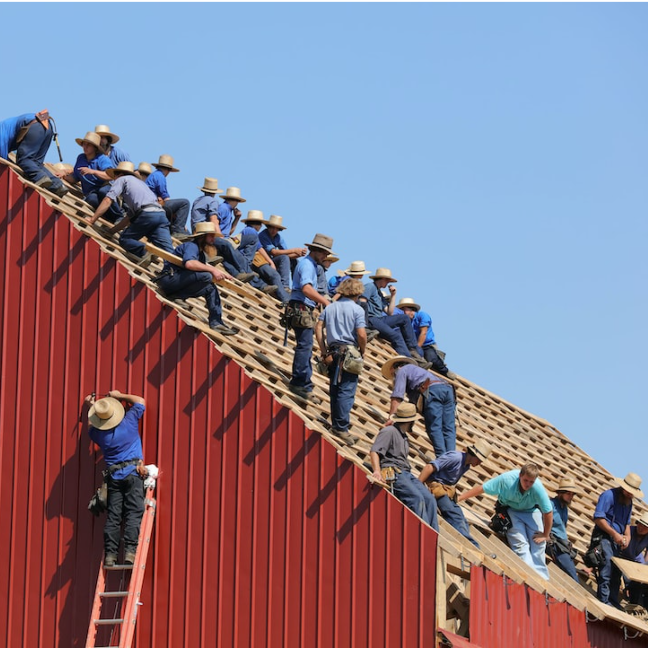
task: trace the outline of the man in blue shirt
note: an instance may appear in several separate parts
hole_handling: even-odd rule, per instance
[[[282,224],[282,217],[277,215],[270,215],[265,229],[259,233],[259,237],[261,244],[274,262],[275,266],[281,277],[283,285],[285,289],[290,289],[291,269],[298,259],[306,255],[308,251],[306,247],[298,248],[288,248],[286,243],[280,232],[286,229]]]
[[[550,580],[546,564],[545,547],[550,535],[553,521],[553,507],[544,486],[538,477],[539,469],[536,464],[527,463],[520,469],[506,472],[483,483],[458,496],[457,503],[484,493],[498,498],[499,503],[507,508],[513,526],[507,531],[507,538],[510,548],[528,565],[534,569],[543,579]]]
[[[44,167],[44,160],[52,140],[54,132],[47,109],[36,113],[28,113],[0,121],[0,157],[8,159],[10,152],[16,151],[16,163],[23,171],[27,179],[37,185],[46,189],[59,196],[65,195],[68,191],[59,178]]]
[[[602,602],[619,608],[619,590],[621,575],[617,567],[612,564],[612,556],[620,556],[622,551],[627,547],[630,541],[630,523],[632,512],[632,497],[643,498],[643,493],[640,489],[641,479],[636,473],[628,473],[624,480],[615,478],[616,487],[605,491],[600,495],[593,516],[595,525],[592,535],[592,541],[599,541],[605,560],[604,565],[598,570],[597,579],[597,598]]]
[[[345,370],[344,361],[350,347],[356,349],[363,358],[366,347],[366,334],[364,310],[356,303],[365,290],[362,282],[357,280],[348,280],[338,287],[339,299],[328,305],[320,315],[316,325],[315,332],[323,362],[327,365],[330,384],[330,406],[332,427],[331,432],[340,438],[349,446],[357,442],[357,438],[349,433],[350,415],[354,400],[359,377],[359,373]]]
[[[218,228],[219,224],[218,219],[218,210],[220,203],[216,195],[224,192],[218,188],[218,180],[215,178],[205,177],[203,186],[199,188],[204,194],[193,202],[191,209],[191,223],[193,231],[197,223],[209,221],[213,222]]]
[[[455,407],[454,389],[446,380],[414,364],[414,359],[403,356],[397,356],[385,362],[381,370],[383,376],[389,380],[393,380],[393,390],[391,396],[390,414],[394,412],[406,395],[410,401],[416,405],[420,401],[419,410],[424,416],[426,431],[434,449],[437,458],[443,454],[456,448]]]
[[[100,135],[102,152],[110,159],[114,167],[117,167],[120,162],[130,162],[131,160],[130,156],[124,151],[113,146],[120,139],[116,134],[112,133],[107,125],[97,125],[95,128],[95,132]]]
[[[621,553],[621,557],[625,559],[644,564],[646,563],[646,553],[648,549],[648,512],[644,511],[636,522],[636,525],[630,528],[630,540],[627,546]],[[641,605],[648,610],[648,584],[631,581],[627,585],[629,603]]]
[[[478,466],[491,455],[492,450],[489,444],[482,439],[478,439],[474,444],[468,447],[466,452],[461,452],[454,450],[445,453],[425,466],[419,475],[419,480],[425,484],[436,498],[438,510],[447,522],[474,545],[480,547],[470,533],[469,527],[462,510],[456,502],[456,485],[460,479],[471,467]]]
[[[115,565],[120,542],[120,527],[123,521],[124,553],[124,564],[133,564],[138,544],[140,523],[144,512],[144,486],[143,479],[147,473],[144,467],[142,445],[139,432],[139,421],[145,410],[145,402],[142,397],[111,390],[106,397],[95,401],[92,394],[85,399],[89,436],[101,449],[107,468],[104,474],[108,492],[107,517],[104,529],[104,547],[105,551],[104,566],[110,567]],[[126,412],[122,400],[131,406]]]
[[[333,238],[317,233],[311,244],[305,244],[309,249],[309,254],[298,261],[293,278],[293,286],[286,314],[290,321],[290,325],[294,332],[296,344],[292,368],[292,376],[289,386],[290,391],[302,398],[314,402],[320,401],[310,393],[313,389],[311,360],[313,344],[313,329],[316,319],[313,311],[318,304],[326,307],[330,302],[329,298],[320,294],[317,290],[317,267],[329,254],[333,254],[332,248]]]
[[[190,204],[187,199],[171,199],[167,187],[167,176],[173,172],[179,172],[179,169],[174,167],[174,160],[172,156],[165,154],[160,155],[158,163],[151,163],[157,169],[146,179],[146,183],[156,195],[160,203],[163,207],[166,213],[171,226],[171,234],[182,241],[187,235],[186,225],[189,214]]]

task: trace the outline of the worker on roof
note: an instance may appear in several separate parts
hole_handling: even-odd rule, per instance
[[[425,522],[438,532],[437,505],[436,500],[427,488],[411,474],[411,466],[408,459],[409,451],[408,434],[417,416],[416,407],[410,403],[401,403],[391,417],[391,422],[380,430],[371,448],[370,457],[374,480],[379,483],[391,486],[393,494]]]
[[[188,297],[204,297],[207,306],[209,327],[222,335],[235,335],[239,330],[228,326],[223,322],[220,296],[214,281],[219,281],[231,279],[230,275],[217,269],[206,262],[205,246],[213,243],[216,232],[213,223],[206,222],[197,224],[195,233],[188,236],[186,241],[176,247],[175,254],[182,259],[182,266],[175,265],[168,261],[164,263],[163,270],[156,280],[161,292],[170,299],[184,299]]]
[[[150,175],[153,171],[152,167],[149,163],[145,162],[140,162],[137,169],[135,173],[137,177],[141,180],[145,182]]]
[[[472,467],[478,466],[491,455],[492,449],[488,442],[478,438],[475,443],[469,446],[465,452],[453,450],[445,453],[426,465],[421,472],[418,479],[425,484],[436,499],[438,511],[447,522],[474,545],[480,547],[471,534],[467,521],[461,508],[456,502],[456,485],[463,475]]]
[[[393,382],[393,390],[391,395],[390,416],[407,396],[410,401],[418,406],[419,411],[423,414],[427,433],[437,458],[445,453],[456,449],[455,406],[454,387],[446,380],[416,365],[413,357],[397,356],[383,363],[381,371],[385,378]]]
[[[44,160],[55,132],[47,109],[37,113],[27,113],[0,121],[0,157],[8,159],[10,152],[16,151],[16,163],[22,170],[29,181],[59,196],[65,195],[68,191],[60,179],[44,167]]]
[[[621,575],[619,570],[612,562],[612,557],[621,555],[622,551],[629,546],[631,537],[630,532],[630,526],[633,504],[633,498],[643,499],[643,493],[640,489],[642,479],[636,474],[631,472],[622,480],[614,477],[616,487],[606,490],[599,496],[593,517],[595,525],[592,534],[592,543],[598,543],[603,551],[604,563],[598,570],[597,577],[597,598],[602,602],[619,608],[619,590]]]
[[[328,285],[327,272],[333,263],[337,263],[340,260],[338,256],[334,254],[329,254],[323,259],[322,263],[318,264],[317,271],[317,289],[320,294],[325,296],[329,296]]]
[[[120,140],[119,136],[111,132],[111,129],[106,125],[97,125],[95,128],[95,132],[101,136],[101,145],[102,153],[106,155],[111,161],[115,167],[121,162],[130,162],[131,160],[130,156],[124,151],[115,147],[114,144]]]
[[[336,276],[331,277],[328,282],[328,289],[329,295],[333,298],[335,298],[337,287],[345,280],[349,278],[357,279],[362,281],[365,275],[371,274],[366,270],[364,261],[353,261],[347,269],[343,270],[339,270]]]
[[[313,344],[313,329],[317,318],[313,311],[318,304],[326,307],[330,302],[328,296],[321,295],[317,290],[317,267],[329,254],[333,254],[332,246],[333,238],[317,233],[311,244],[305,244],[309,249],[309,254],[298,261],[293,278],[293,286],[286,312],[286,317],[294,332],[296,343],[292,367],[292,376],[289,386],[290,391],[302,398],[315,402],[319,402],[318,398],[312,395],[313,388],[311,359]]]
[[[113,201],[121,198],[126,209],[126,217],[121,220],[110,230],[111,234],[121,231],[120,244],[124,249],[133,255],[141,265],[145,265],[153,258],[146,252],[145,245],[140,241],[144,236],[153,244],[171,253],[175,252],[169,230],[169,224],[165,213],[157,201],[155,195],[145,183],[136,177],[133,162],[120,162],[116,168],[108,169],[107,174],[114,182],[92,217],[85,217],[92,225],[111,208]]]
[[[635,525],[630,527],[630,539],[627,545],[621,552],[621,557],[628,560],[646,565],[647,560],[648,546],[648,512],[644,511],[636,521]],[[642,606],[648,610],[648,584],[633,581],[629,581],[626,588],[627,596],[630,603]]]
[[[445,353],[439,351],[436,344],[430,315],[422,310],[419,304],[415,303],[413,299],[409,298],[402,298],[394,309],[402,312],[409,317],[417,340],[417,345],[422,349],[425,360],[431,364],[431,368],[436,372],[448,377],[452,379],[457,378],[455,374],[449,371],[444,361]]]
[[[580,583],[573,558],[577,555],[567,534],[567,527],[569,511],[573,498],[576,494],[583,494],[572,477],[566,477],[561,479],[556,490],[556,496],[552,498],[553,512],[553,520],[550,538],[546,548],[546,552],[564,572],[573,578],[576,582]]]
[[[172,156],[165,154],[159,156],[159,161],[151,164],[157,169],[146,178],[146,184],[152,189],[166,213],[171,226],[171,234],[180,240],[184,240],[187,236],[186,226],[190,208],[190,204],[188,200],[183,198],[173,199],[171,198],[167,188],[167,176],[173,172],[179,172],[179,169],[174,167],[174,160]]]
[[[296,264],[297,260],[306,255],[308,251],[306,247],[296,248],[288,248],[286,243],[281,233],[287,228],[282,224],[283,218],[277,215],[270,215],[265,228],[259,234],[259,239],[261,244],[272,259],[281,277],[284,288],[289,290],[291,286],[291,273],[292,269]]]
[[[202,186],[198,188],[202,191],[202,196],[198,197],[193,203],[191,209],[191,219],[192,231],[194,230],[197,223],[211,221],[217,228],[219,232],[218,210],[220,203],[217,197],[218,194],[222,194],[223,190],[218,188],[218,181],[216,178],[206,177]]]
[[[330,392],[331,432],[349,445],[357,443],[357,438],[349,433],[350,421],[350,414],[353,404],[366,346],[366,330],[364,310],[356,303],[365,290],[360,280],[347,280],[339,286],[337,292],[339,299],[328,305],[319,316],[315,329],[315,334],[323,362],[327,365],[330,384]]]
[[[520,469],[511,470],[486,481],[481,485],[476,486],[458,496],[457,503],[478,495],[485,494],[497,497],[500,509],[505,508],[512,524],[506,533],[509,546],[524,562],[535,570],[543,579],[550,580],[546,563],[545,548],[551,532],[553,520],[553,507],[548,495],[539,477],[539,467],[533,463],[527,463]]]
[[[367,324],[369,329],[377,330],[382,338],[389,342],[399,355],[414,358],[417,363],[425,368],[431,368],[430,364],[421,356],[409,318],[403,314],[394,314],[396,289],[393,285],[398,280],[392,277],[391,271],[387,268],[378,268],[375,274],[370,276],[372,283],[366,284],[364,294],[360,301],[364,302],[367,312]],[[390,294],[389,299],[383,295],[382,290],[387,287]]]
[[[145,412],[145,401],[142,397],[111,390],[106,397],[95,401],[94,395],[86,396],[85,403],[89,436],[101,449],[107,468],[104,472],[104,479],[107,484],[107,517],[104,529],[104,566],[110,567],[116,564],[120,540],[120,528],[123,522],[124,564],[133,564],[135,560],[141,520],[144,512],[144,481],[148,471],[144,466],[142,444],[139,432],[139,421]],[[122,402],[129,406],[127,411]]]

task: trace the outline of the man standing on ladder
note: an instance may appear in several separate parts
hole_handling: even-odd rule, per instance
[[[95,401],[93,395],[86,396],[85,403],[90,406],[87,412],[89,437],[101,448],[107,467],[103,473],[107,486],[107,517],[104,529],[104,547],[105,551],[104,566],[111,567],[116,564],[120,540],[120,525],[124,521],[124,564],[134,564],[137,549],[140,525],[144,511],[144,482],[147,472],[143,462],[143,452],[139,429],[139,421],[145,410],[145,402],[142,397],[111,390],[106,397]],[[131,406],[126,412],[122,401]]]

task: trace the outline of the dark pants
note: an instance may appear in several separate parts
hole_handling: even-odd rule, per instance
[[[348,431],[350,424],[350,413],[352,409],[358,383],[359,375],[344,371],[341,366],[340,362],[336,360],[329,368],[330,388],[330,404],[332,428],[339,431]]]
[[[169,223],[163,210],[159,211],[141,212],[136,218],[120,235],[120,245],[126,250],[139,257],[143,257],[145,253],[145,245],[139,240],[145,236],[153,244],[171,253],[175,253],[169,230]]]
[[[86,202],[95,210],[106,196],[110,189],[110,184],[105,184],[97,189],[91,190],[85,197]],[[124,214],[116,201],[113,201],[108,211],[104,214],[103,218],[113,223],[122,218]]]
[[[621,573],[617,567],[612,563],[612,556],[619,556],[618,546],[605,536],[601,540],[600,545],[605,559],[605,563],[599,570],[597,578],[597,597],[600,601],[614,606],[618,606],[618,597],[621,579]]]
[[[443,518],[462,535],[468,539],[471,543],[477,547],[479,546],[470,533],[469,527],[462,510],[460,506],[446,495],[436,499],[438,510]]]
[[[307,328],[293,327],[296,343],[292,368],[292,377],[290,384],[296,387],[301,387],[309,391],[313,390],[311,360],[313,344],[313,328]]]
[[[438,373],[445,376],[448,372],[448,368],[438,354],[435,348],[431,345],[429,346],[423,347],[423,354],[426,361],[432,363],[432,369]]]
[[[45,177],[49,178],[51,181],[50,189],[56,189],[63,186],[62,181],[44,168],[43,164],[53,136],[53,132],[51,128],[45,129],[40,123],[36,122],[29,127],[25,136],[18,146],[16,153],[16,164],[24,171],[26,178],[32,182],[36,182]]]
[[[393,494],[417,515],[438,532],[437,505],[436,500],[427,487],[408,471],[402,471],[396,478],[393,484]]]
[[[368,321],[368,327],[379,331],[380,336],[388,341],[400,356],[412,357],[408,349],[417,348],[417,341],[412,326],[410,318],[404,314],[397,314],[395,315],[380,317],[370,317]]]
[[[216,238],[213,244],[217,251],[218,255],[223,257],[223,265],[227,272],[234,276],[249,271],[249,264],[246,258],[239,250],[235,248],[229,240],[224,238]]]
[[[568,552],[562,552],[556,548],[553,544],[547,544],[547,552],[561,569],[576,581],[580,583],[573,559],[571,557]]]
[[[424,417],[427,433],[434,449],[436,457],[440,457],[444,453],[456,449],[455,408],[455,401],[452,386],[446,383],[433,383],[424,395]]]
[[[257,273],[263,282],[268,285],[273,285],[277,287],[276,297],[284,304],[288,302],[288,296],[284,289],[281,277],[277,270],[268,264],[264,264],[263,266],[253,266],[253,270]]]
[[[141,520],[144,512],[144,490],[143,479],[135,472],[120,480],[113,480],[110,476],[107,483],[108,489],[107,517],[104,529],[104,544],[105,552],[117,554],[119,548],[120,534],[120,526],[123,520],[124,526],[124,548],[125,552],[131,551],[135,552],[137,547]]]
[[[272,257],[276,268],[281,278],[282,283],[285,288],[290,288],[291,283],[291,258],[287,255],[279,255]]]
[[[186,199],[167,199],[164,204],[164,209],[171,227],[171,233],[176,234],[181,234],[188,233],[186,230],[186,224],[190,209],[190,202]]]
[[[158,285],[163,294],[172,299],[181,299],[189,297],[204,297],[209,313],[209,325],[214,326],[223,323],[220,297],[217,289],[213,281],[213,276],[208,272],[196,272],[182,269],[174,271],[172,275],[165,275],[159,280]]]

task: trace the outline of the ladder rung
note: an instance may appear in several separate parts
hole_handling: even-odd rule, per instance
[[[99,596],[105,598],[115,598],[124,597],[128,595],[128,591],[113,591],[111,592],[103,592],[99,593]]]
[[[121,619],[95,619],[94,621],[95,625],[113,625],[122,624],[124,620],[123,618]]]
[[[113,566],[104,566],[105,571],[122,570],[132,570],[134,566],[135,565],[117,565],[117,564]]]

